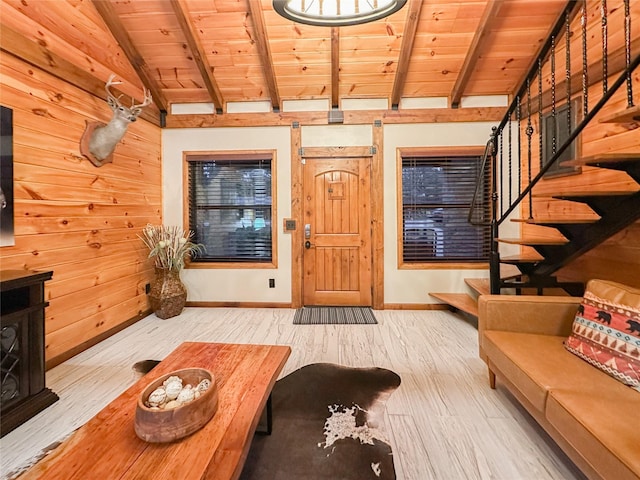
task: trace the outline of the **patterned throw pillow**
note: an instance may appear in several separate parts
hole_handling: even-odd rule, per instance
[[[627,385],[632,387],[640,392],[640,290],[616,283],[602,280],[591,280],[588,284],[581,304],[574,320],[571,334],[565,342],[566,349]]]

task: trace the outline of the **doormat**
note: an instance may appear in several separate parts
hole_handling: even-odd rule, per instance
[[[305,366],[277,381],[272,391],[273,428],[271,435],[255,435],[239,480],[392,480],[396,479],[392,450],[385,427],[384,418],[387,398],[399,387],[401,380],[397,374],[384,368],[354,368],[326,363],[318,363]]]
[[[294,316],[293,324],[301,325],[318,324],[376,324],[378,323],[370,307],[338,307],[312,306],[310,307],[304,307],[297,310]]]

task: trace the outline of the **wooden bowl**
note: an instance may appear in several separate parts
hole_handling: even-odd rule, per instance
[[[155,380],[147,386],[138,398],[134,425],[137,436],[147,442],[161,443],[174,441],[189,435],[203,427],[215,414],[218,404],[218,393],[214,375],[210,371],[199,368],[188,368],[169,373]],[[166,410],[153,409],[144,405],[150,394],[170,376],[179,376],[183,381],[183,385],[190,384],[195,388],[201,380],[207,379],[211,382],[211,386],[195,400],[172,409]]]

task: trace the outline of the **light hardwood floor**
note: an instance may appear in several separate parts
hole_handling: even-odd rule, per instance
[[[283,376],[308,363],[329,362],[358,367],[376,366],[391,369],[401,376],[402,384],[387,402],[386,430],[393,449],[397,478],[411,480],[503,479],[508,480],[583,479],[582,475],[500,385],[497,390],[489,389],[485,365],[477,355],[477,330],[463,318],[445,311],[375,311],[379,325],[292,325],[294,309],[187,308],[180,316],[165,320],[150,316],[47,372],[47,386],[60,396],[59,401],[0,440],[2,479],[9,479],[32,459],[83,424],[140,377],[131,368],[135,362],[147,359],[161,359],[183,341],[277,344],[291,345],[292,353],[283,372]]]

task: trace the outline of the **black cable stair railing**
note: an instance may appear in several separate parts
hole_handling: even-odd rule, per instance
[[[603,35],[602,46],[602,97],[590,111],[588,106],[589,72],[586,55],[587,51],[587,9],[586,2],[569,2],[556,23],[549,38],[541,49],[539,55],[498,126],[493,128],[491,136],[485,148],[481,169],[468,217],[469,223],[490,227],[491,245],[489,262],[490,268],[490,289],[492,294],[499,294],[502,287],[513,285],[503,281],[500,274],[501,259],[498,246],[499,228],[524,201],[528,200],[529,219],[533,220],[532,203],[532,190],[546,174],[560,162],[560,158],[620,88],[626,82],[627,107],[633,108],[632,73],[640,63],[640,54],[631,59],[631,20],[629,12],[629,0],[624,0],[625,58],[625,69],[610,86],[607,77],[608,68],[607,21],[606,0],[602,0],[601,10]],[[582,69],[580,73],[583,99],[583,118],[574,128],[571,123],[572,83],[570,51],[571,21],[580,10],[582,17]],[[566,74],[565,80],[568,136],[558,148],[556,144],[556,86],[555,72],[556,40],[563,31],[565,40]],[[532,179],[532,109],[531,86],[537,82],[538,143],[540,159],[540,169]],[[543,162],[543,147],[541,127],[543,120],[543,110],[550,107],[554,129],[551,155],[547,162]],[[522,143],[522,113],[526,109],[526,160],[527,172],[523,172]],[[549,66],[550,86],[546,93],[542,90],[543,66]],[[513,160],[514,152],[517,163],[517,197],[513,199]],[[565,249],[562,253],[575,257],[595,245],[588,245],[583,248]],[[491,186],[489,196],[481,183],[487,172],[490,167]],[[537,278],[538,289],[556,285],[553,281]],[[551,105],[543,105],[544,94],[551,97]],[[514,142],[512,131],[512,123],[516,123],[517,137]],[[489,202],[489,208],[484,208],[483,202]],[[527,185],[522,189],[524,175]],[[505,174],[509,183],[505,187]],[[506,142],[507,160],[504,155]],[[483,217],[489,211],[489,219]],[[526,97],[526,105],[521,101]],[[507,141],[504,138],[506,129]]]

